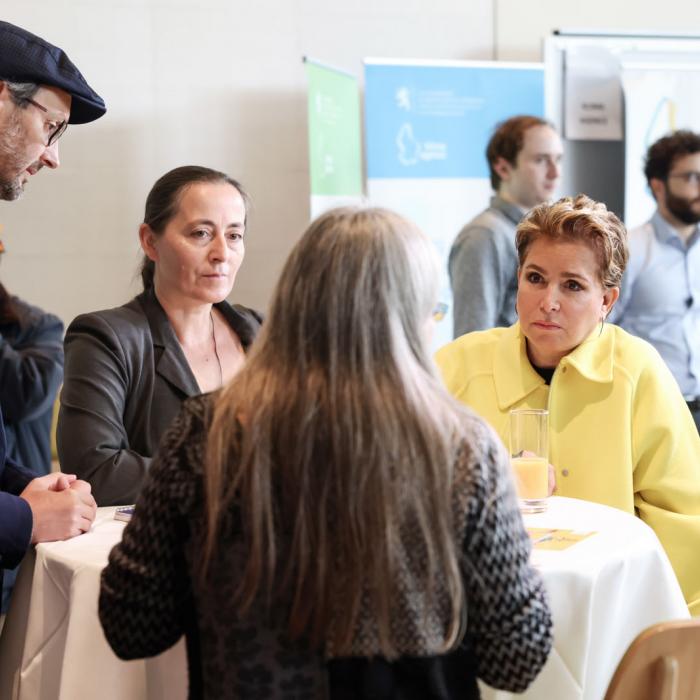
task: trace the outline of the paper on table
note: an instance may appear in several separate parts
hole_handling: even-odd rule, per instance
[[[584,532],[567,529],[533,528],[527,528],[527,531],[532,541],[533,548],[540,550],[553,550],[557,551],[564,550],[595,534],[595,531]]]
[[[135,507],[133,504],[128,506],[122,506],[117,508],[114,514],[114,519],[129,522],[134,512]]]

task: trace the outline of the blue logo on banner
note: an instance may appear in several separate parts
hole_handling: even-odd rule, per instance
[[[497,123],[517,114],[544,115],[544,74],[541,68],[478,67],[462,66],[427,66],[380,64],[367,64],[365,68],[365,108],[367,171],[368,178],[488,178],[488,168],[485,157],[486,145]]]

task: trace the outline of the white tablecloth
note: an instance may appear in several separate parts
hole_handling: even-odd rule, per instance
[[[551,498],[548,513],[524,517],[528,527],[565,528],[599,533],[563,551],[533,551],[533,562],[544,576],[554,616],[554,650],[541,674],[523,697],[542,700],[601,700],[614,669],[631,641],[643,628],[660,621],[688,617],[688,611],[672,569],[654,533],[639,520],[620,511],[573,499]],[[100,508],[92,532],[66,542],[39,545],[23,564],[0,644],[0,700],[74,700],[81,698],[104,700],[178,700],[187,696],[186,663],[183,642],[157,658],[142,661],[120,662],[109,649],[97,617],[98,580],[110,549],[120,538],[124,524],[113,519],[114,508]],[[483,687],[484,699],[503,699],[511,696]]]
[[[97,615],[100,575],[112,546],[120,540],[125,523],[113,519],[114,508],[100,508],[91,532],[68,541],[38,545],[35,552],[30,552],[21,567],[8,616],[0,640],[0,700],[181,700],[187,696],[187,674],[184,644],[182,640],[173,648],[153,659],[124,662],[115,657],[105,640]]]
[[[658,622],[689,617],[689,613],[670,563],[654,532],[639,519],[618,510],[580,500],[553,497],[546,513],[524,516],[527,527],[572,529],[599,533],[561,551],[533,550],[533,563],[543,574],[549,596],[554,619],[554,647],[545,667],[525,694],[514,696],[482,687],[484,699],[525,698],[543,700],[601,700],[617,665],[632,640],[645,628]]]

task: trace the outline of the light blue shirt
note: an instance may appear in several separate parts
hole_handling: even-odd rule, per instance
[[[622,281],[620,297],[608,319],[651,343],[658,351],[677,380],[683,394],[688,398],[700,397],[700,225],[696,227],[686,244],[676,231],[657,211],[651,220],[642,226],[629,232],[630,260]]]

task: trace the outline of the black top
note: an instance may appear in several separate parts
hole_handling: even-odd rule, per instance
[[[544,379],[546,385],[550,385],[554,373],[557,367],[550,368],[540,367],[533,365],[533,369]]]

